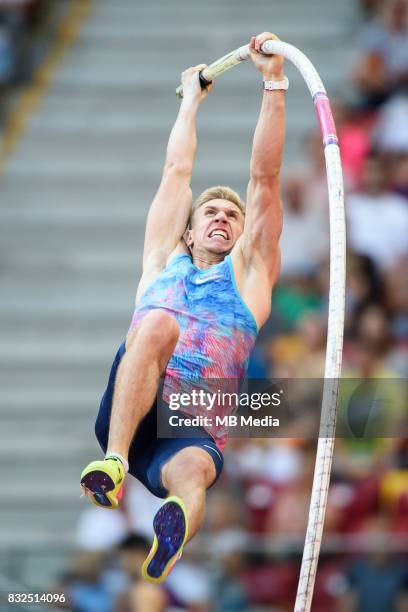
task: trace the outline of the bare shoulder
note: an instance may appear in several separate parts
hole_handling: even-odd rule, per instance
[[[265,262],[260,250],[255,250],[248,256],[242,247],[244,242],[239,238],[231,253],[231,259],[233,271],[237,288],[243,300],[253,315],[257,323],[259,328],[263,325],[270,315],[272,298],[272,289],[276,282],[280,268],[280,258],[279,247],[274,255],[272,252],[271,255],[276,257],[275,265],[271,266],[271,262]],[[271,269],[275,271],[271,275]]]

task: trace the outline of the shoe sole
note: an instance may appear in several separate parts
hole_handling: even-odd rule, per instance
[[[142,567],[142,574],[145,579],[151,582],[158,583],[162,582],[168,575],[176,562],[180,558],[183,547],[187,538],[187,517],[185,508],[181,499],[177,498],[169,498],[156,514],[153,522],[153,526],[155,534],[152,548]]]
[[[99,470],[94,470],[85,475],[81,480],[81,485],[85,486],[92,494],[92,501],[97,505],[104,508],[113,509],[118,506],[118,500],[113,496],[108,494],[115,489],[116,485],[110,476],[104,472]]]

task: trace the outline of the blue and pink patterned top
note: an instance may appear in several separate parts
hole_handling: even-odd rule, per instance
[[[174,316],[180,327],[179,339],[167,367],[165,375],[163,396],[181,388],[177,381],[200,381],[204,379],[244,379],[249,360],[258,332],[256,321],[241,297],[236,285],[231,259],[229,255],[221,262],[203,270],[195,266],[189,254],[179,254],[172,258],[164,269],[146,290],[137,304],[131,324],[130,329],[137,325],[151,309],[161,309]],[[226,432],[214,425],[206,428],[221,449],[225,446]],[[195,416],[199,413],[204,414],[205,408],[183,408],[183,412]]]

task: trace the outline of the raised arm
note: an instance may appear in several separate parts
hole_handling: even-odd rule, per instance
[[[279,239],[282,228],[282,209],[280,197],[280,175],[285,135],[285,92],[281,90],[268,91],[264,90],[261,109],[254,137],[250,168],[250,178],[247,194],[247,208],[244,232],[241,243],[244,260],[248,266],[256,266],[266,282],[271,286],[275,283],[280,269]],[[284,60],[282,56],[266,56],[260,53],[261,46],[266,40],[278,38],[270,33],[264,33],[251,39],[250,45],[252,61],[263,76],[263,80],[276,82],[284,80]]]
[[[199,82],[198,73],[206,65],[201,65],[187,69],[182,75],[182,80],[184,95],[177,118],[170,135],[162,178],[158,191],[149,210],[146,227],[143,260],[143,269],[144,273],[164,267],[167,259],[181,239],[186,228],[190,212],[192,199],[190,184],[197,145],[196,128],[196,113],[201,102],[208,95],[208,90],[202,91]]]

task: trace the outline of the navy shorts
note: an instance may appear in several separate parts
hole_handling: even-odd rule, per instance
[[[129,452],[129,473],[135,477],[151,492],[158,497],[165,498],[169,492],[164,488],[161,478],[162,467],[178,452],[187,447],[196,447],[201,448],[209,454],[213,460],[216,470],[216,481],[221,473],[223,465],[223,456],[211,436],[201,427],[186,427],[186,437],[168,438],[157,438],[157,411],[155,402],[151,409],[140,423],[132,442]],[[95,433],[100,445],[105,453],[107,447],[113,395],[117,371],[123,356],[126,350],[125,343],[121,344],[113,362],[106,390],[102,398],[98,415],[95,426]],[[160,409],[169,409],[160,401]],[[178,435],[183,433],[178,427]]]

